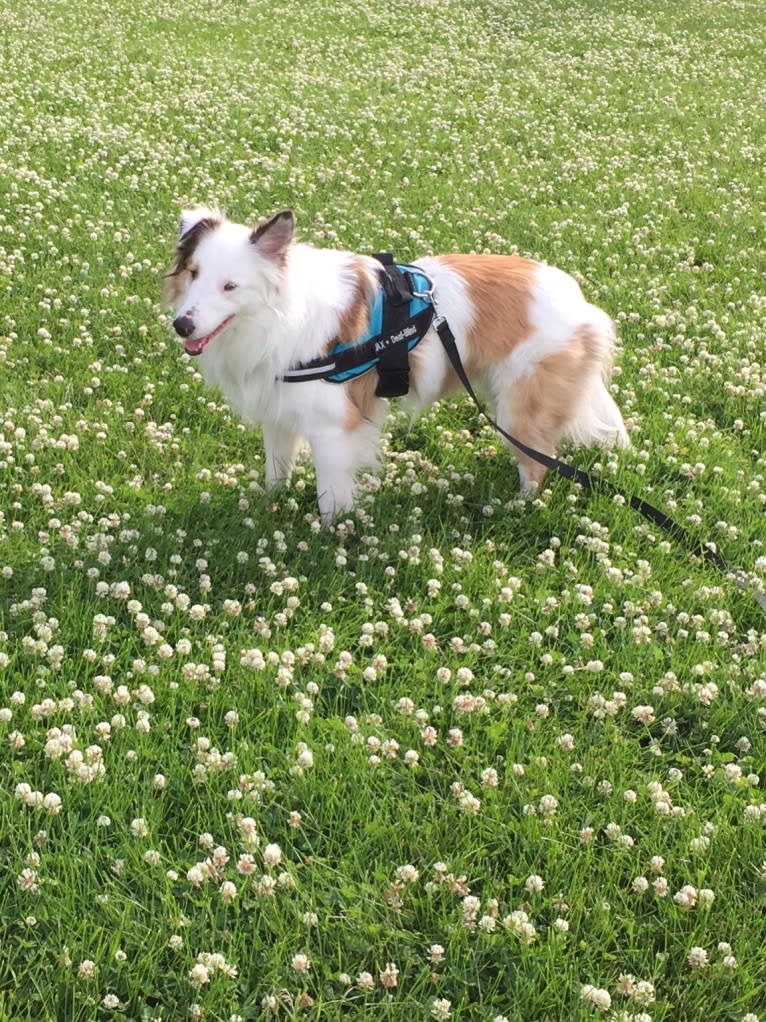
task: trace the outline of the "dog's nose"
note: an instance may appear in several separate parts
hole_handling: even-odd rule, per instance
[[[173,326],[177,334],[183,338],[187,338],[194,332],[195,326],[193,319],[187,315],[180,315],[173,322]]]

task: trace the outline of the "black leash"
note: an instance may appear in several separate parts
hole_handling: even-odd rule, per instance
[[[433,325],[456,374],[482,416],[494,430],[522,453],[560,475],[581,485],[584,489],[601,491],[627,500],[632,508],[666,532],[691,552],[699,554],[744,590],[751,591],[762,610],[766,613],[766,594],[753,590],[744,572],[731,567],[710,543],[699,543],[681,526],[662,511],[641,498],[625,494],[604,480],[594,478],[588,473],[551,456],[538,451],[512,436],[500,426],[487,412],[478,398],[468,377],[459,354],[454,336],[445,318],[437,313]]]

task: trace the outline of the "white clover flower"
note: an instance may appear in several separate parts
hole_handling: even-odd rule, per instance
[[[89,979],[94,977],[96,972],[96,967],[93,961],[86,959],[79,964],[77,975],[80,979]]]
[[[269,843],[264,848],[263,855],[264,864],[269,868],[277,867],[280,863],[282,858],[282,852],[280,846],[274,843]]]
[[[637,705],[631,712],[632,718],[638,722],[647,725],[655,721],[655,712],[653,707],[649,705]]]
[[[543,878],[539,875],[533,874],[528,877],[524,886],[528,893],[533,894],[542,892],[545,886]]]
[[[308,972],[312,966],[309,958],[306,954],[298,953],[293,956],[291,960],[291,965],[294,970],[300,974],[304,974]]]
[[[658,876],[652,883],[653,888],[658,897],[665,898],[669,893],[669,881],[663,876]]]
[[[597,1008],[599,1011],[608,1011],[611,1006],[611,997],[609,993],[606,989],[596,987],[590,984],[584,984],[580,990],[580,995],[581,999]]]
[[[17,877],[17,885],[20,890],[34,894],[38,894],[40,889],[37,881],[37,872],[29,867],[25,867]]]
[[[396,988],[398,980],[399,971],[396,965],[392,962],[388,962],[385,967],[379,974],[379,980],[382,986],[388,989]]]
[[[201,986],[210,982],[210,970],[203,964],[199,962],[192,967],[188,974],[189,981],[195,986]]]
[[[684,885],[673,897],[674,902],[684,908],[692,908],[696,905],[698,894],[697,889],[691,885]]]
[[[188,870],[186,876],[188,883],[194,887],[200,887],[207,879],[207,872],[199,863]]]
[[[300,742],[297,748],[297,754],[296,758],[297,766],[302,770],[313,768],[314,759],[312,750],[304,743]]]
[[[544,817],[550,818],[554,816],[558,809],[559,804],[557,799],[551,794],[545,794],[540,799],[538,805],[538,809],[541,815]]]
[[[708,963],[708,953],[704,948],[697,946],[693,946],[690,950],[687,956],[687,960],[690,967],[694,969],[702,969],[706,967]]]
[[[629,995],[631,999],[640,1006],[647,1007],[655,1001],[655,990],[654,986],[651,982],[644,980],[639,980],[635,982]]]
[[[219,893],[223,901],[227,903],[232,902],[236,897],[238,892],[236,885],[231,881],[224,881],[219,888]]]
[[[396,868],[395,874],[400,883],[409,884],[414,884],[419,878],[419,872],[416,867],[411,864],[407,864]]]

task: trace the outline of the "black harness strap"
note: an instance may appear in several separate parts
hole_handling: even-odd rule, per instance
[[[455,373],[473,401],[482,417],[491,425],[493,429],[521,452],[549,469],[589,490],[598,489],[614,496],[618,495],[629,502],[630,506],[667,533],[692,552],[698,553],[725,575],[732,577],[741,589],[751,589],[743,572],[732,568],[710,543],[701,544],[692,538],[687,531],[662,511],[641,498],[625,494],[604,480],[594,479],[591,475],[556,458],[538,451],[509,434],[488,414],[479,400],[467,375],[458,351],[454,336],[446,320],[440,316],[434,322],[434,326]],[[754,590],[754,596],[762,610],[766,613],[766,594]]]
[[[386,297],[381,332],[385,340],[376,345],[375,352],[379,357],[378,378],[375,393],[378,397],[390,398],[407,394],[410,386],[409,365],[409,353],[406,336],[402,333],[409,320],[409,304],[412,298],[412,290],[404,275],[395,264],[392,253],[380,253],[372,256],[382,264],[381,283]]]
[[[405,305],[409,303],[413,295],[412,289],[406,277],[395,263],[392,253],[385,252],[373,254],[372,258],[380,262],[384,272],[381,276],[381,283],[387,297],[392,304],[399,305]]]

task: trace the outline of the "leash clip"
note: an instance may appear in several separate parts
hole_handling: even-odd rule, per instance
[[[434,326],[445,318],[439,315],[438,304],[435,294],[435,290],[433,286],[423,291],[412,291],[413,297],[428,302],[434,310],[435,316]]]

